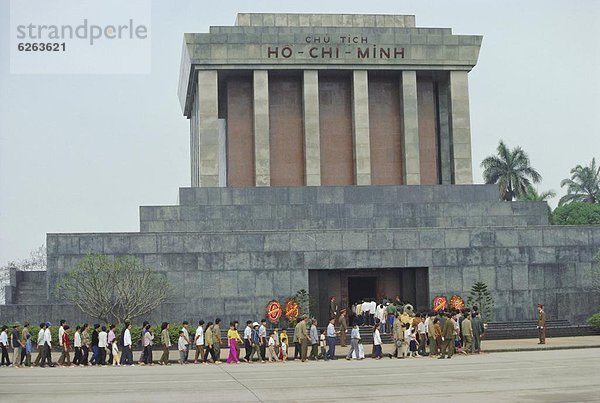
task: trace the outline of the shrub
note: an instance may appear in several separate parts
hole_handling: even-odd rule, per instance
[[[581,225],[600,224],[600,204],[585,203],[579,202],[574,202],[557,207],[552,213],[551,218],[551,223],[557,225]]]
[[[596,313],[587,319],[587,323],[595,329],[598,330],[600,330],[600,313]]]

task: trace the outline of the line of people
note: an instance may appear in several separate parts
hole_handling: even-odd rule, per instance
[[[481,338],[485,330],[479,314],[475,306],[473,310],[467,309],[457,311],[406,315],[406,309],[401,312],[397,309],[386,316],[384,322],[375,317],[373,325],[363,325],[362,330],[372,331],[373,346],[371,357],[377,359],[384,358],[381,334],[390,330],[394,344],[394,352],[387,355],[391,358],[419,357],[425,355],[451,358],[455,352],[471,353],[480,352]],[[221,321],[218,317],[214,322],[199,321],[194,333],[190,332],[189,323],[185,321],[178,331],[177,348],[181,366],[190,363],[190,349],[195,348],[193,363],[221,364],[221,351],[224,346],[228,352],[227,363],[254,362],[286,362],[291,348],[287,329],[275,327],[269,331],[266,320],[259,322],[248,320],[240,336],[237,320],[230,323],[225,342],[221,332]],[[115,325],[103,326],[96,324],[91,327],[86,324],[72,328],[62,319],[58,332],[58,347],[61,353],[56,366],[121,365],[134,365],[131,323],[125,323],[122,331],[118,336]],[[293,359],[308,360],[335,360],[338,337],[343,348],[346,343],[346,326],[345,309],[336,317],[331,317],[326,328],[319,331],[317,321],[304,314],[295,325],[292,341],[294,348]],[[7,326],[3,326],[0,335],[0,346],[2,350],[2,365],[11,365],[8,354],[8,347],[13,347],[13,366],[55,366],[52,360],[53,341],[49,322],[41,323],[37,339],[37,356],[34,362],[30,361],[34,346],[28,323],[20,331],[20,324],[14,324],[9,341]],[[141,353],[137,365],[154,365],[153,350],[155,335],[150,324],[144,321],[140,335]],[[350,348],[345,359],[363,359],[365,355],[361,332],[361,321],[353,319],[350,334]],[[163,350],[158,365],[169,365],[171,345],[170,324],[163,321],[160,330],[160,344]],[[75,356],[71,362],[71,351]],[[242,357],[241,346],[245,351]]]

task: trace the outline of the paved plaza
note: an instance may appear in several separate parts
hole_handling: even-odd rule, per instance
[[[414,399],[420,402],[478,401],[575,402],[600,401],[598,367],[600,348],[589,349],[495,353],[441,360],[427,358],[348,361],[264,364],[202,365],[112,368],[28,369],[0,369],[0,401],[25,402],[60,400],[64,402],[179,401],[275,402],[312,401],[369,401],[388,402]]]

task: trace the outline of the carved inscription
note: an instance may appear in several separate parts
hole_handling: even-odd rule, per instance
[[[367,36],[359,35],[342,35],[334,37],[329,35],[309,35],[305,37],[305,44],[289,44],[281,46],[274,45],[266,47],[266,56],[270,59],[296,59],[300,58],[313,59],[348,59],[350,58],[359,60],[372,59],[404,59],[405,55],[405,51],[404,47],[391,46],[381,46],[374,44],[369,44],[369,40]]]

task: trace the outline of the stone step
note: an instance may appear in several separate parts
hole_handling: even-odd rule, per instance
[[[473,201],[477,202],[498,201],[498,191],[496,185],[463,185],[459,186],[451,185],[424,185],[420,186],[329,186],[307,187],[279,187],[219,188],[197,187],[179,189],[179,201],[181,205],[224,205],[247,204],[341,204],[406,202],[423,203],[444,200],[455,202]]]
[[[490,322],[488,325],[488,330],[518,329],[537,328],[537,321],[516,321],[514,322]],[[548,327],[567,327],[571,326],[570,322],[566,320],[547,320],[546,323]]]
[[[270,187],[268,191],[250,188],[239,190],[239,198],[223,204],[182,203],[178,206],[140,206],[140,227],[143,232],[166,232],[250,230],[297,229],[447,227],[484,226],[523,226],[548,224],[547,204],[543,202],[501,202],[497,200],[436,198],[424,202],[424,195],[435,194],[440,189],[423,192],[414,190],[420,196],[414,199],[385,198],[377,201],[369,195],[394,190],[398,187],[369,187],[364,189],[353,189],[338,188],[342,193],[336,196],[337,188],[333,188],[331,196],[310,198],[310,188],[304,188],[300,193],[310,199],[303,204],[290,203],[288,199],[280,200],[280,189]],[[355,196],[349,196],[354,202],[344,203],[336,202],[346,198],[348,191]],[[254,191],[265,199],[257,202]]]

